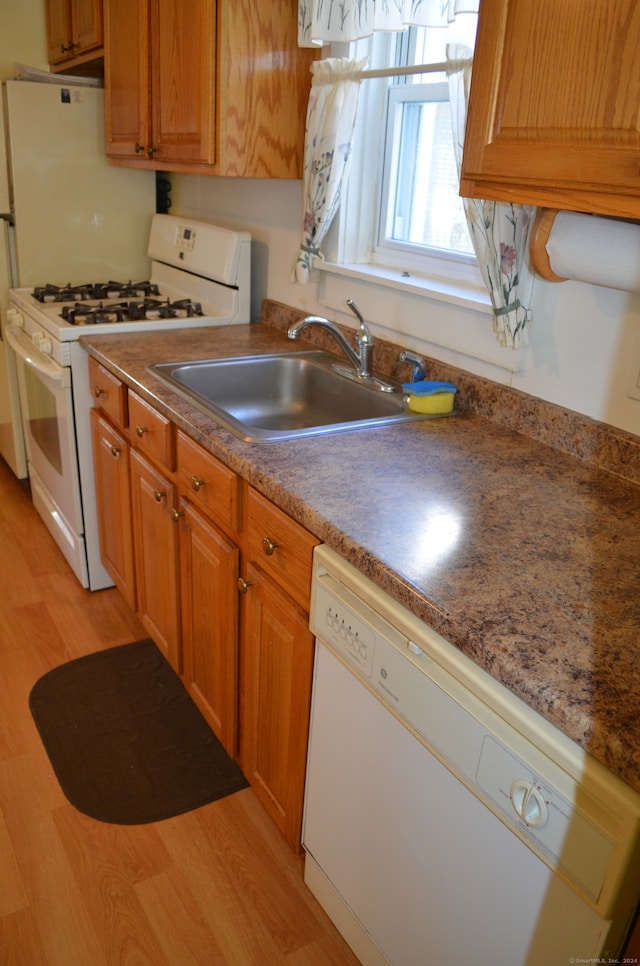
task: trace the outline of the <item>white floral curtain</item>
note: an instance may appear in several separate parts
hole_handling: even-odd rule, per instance
[[[376,31],[397,31],[406,29],[409,25],[445,27],[460,13],[478,13],[479,0],[298,0],[298,44],[302,47],[321,46],[325,43],[354,41],[371,35]]]
[[[361,79],[360,75],[367,61],[330,58],[315,62],[312,66],[312,83],[308,106],[305,132],[303,222],[301,245],[295,260],[292,276],[293,281],[303,284],[307,283],[314,260],[323,258],[320,246],[340,205],[342,189],[347,177],[351,159],[351,148]]]
[[[473,245],[494,309],[494,327],[500,344],[513,349],[528,345],[531,320],[531,300],[533,277],[526,264],[529,234],[535,208],[509,203],[462,198]],[[454,142],[458,172],[461,166],[471,75],[471,50],[459,44],[447,45],[448,73]]]

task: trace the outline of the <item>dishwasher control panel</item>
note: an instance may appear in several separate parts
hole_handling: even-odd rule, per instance
[[[378,610],[330,574],[315,573],[310,626],[317,638],[340,656],[351,669],[412,730],[420,741],[509,827],[552,868],[563,873],[595,906],[598,902],[617,847],[617,821],[599,802],[590,809],[588,799],[574,780],[462,684],[442,662],[426,626],[423,634],[407,633],[405,628],[390,623]]]
[[[375,642],[375,635],[371,628],[346,607],[336,600],[326,598],[319,620],[324,623],[321,629],[316,630],[316,635],[326,639],[366,677],[370,677],[373,661]]]

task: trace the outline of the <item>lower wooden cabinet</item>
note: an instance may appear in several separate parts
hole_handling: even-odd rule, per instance
[[[292,847],[299,851],[300,845],[313,665],[314,642],[309,627],[309,606],[313,548],[318,542],[312,535],[253,488],[247,487],[244,537],[245,561],[239,589],[243,591],[241,653],[241,760],[244,771],[257,795]]]
[[[143,456],[132,450],[131,455],[131,493],[137,592],[137,611],[143,625],[177,673],[181,671],[178,552],[178,512],[175,485]]]
[[[300,850],[300,844],[312,677],[314,642],[308,627],[312,554],[318,540],[209,453],[186,436],[133,392],[129,392],[106,370],[93,365],[97,409],[91,413],[103,562],[127,601],[137,612],[146,631],[182,678],[184,684],[228,754],[238,760],[256,794],[293,849]]]
[[[239,570],[239,548],[212,523],[190,506],[185,499],[179,504],[183,516],[180,522],[180,569],[182,625],[183,678],[185,686],[228,754],[234,758],[237,753],[238,689],[238,594],[236,586]]]
[[[244,596],[244,629],[242,641],[242,690],[241,695],[242,767],[258,798],[292,847],[298,851],[300,845],[312,675],[314,641],[308,626],[308,614],[258,567],[249,564],[246,569],[247,590]]]
[[[102,560],[107,571],[131,608],[136,610],[135,576],[129,466],[129,441],[94,408],[91,413],[99,526]]]

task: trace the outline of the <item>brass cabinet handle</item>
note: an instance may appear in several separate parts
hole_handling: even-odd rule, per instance
[[[111,455],[115,458],[119,457],[121,453],[121,449],[116,446],[112,444],[111,444],[109,448],[110,448]]]
[[[102,397],[100,396],[106,395],[106,390],[100,386],[96,386],[94,390],[94,396],[97,398]]]
[[[148,427],[143,427],[139,425],[136,425],[136,432],[138,436],[138,437],[142,438],[144,434],[148,433],[149,431]]]
[[[174,522],[178,522],[180,518],[184,516],[184,512],[180,511],[177,508],[173,507],[171,509],[171,514]]]
[[[195,476],[192,476],[190,481],[194,490],[198,492],[201,487],[205,486],[206,481],[199,479]]]
[[[268,537],[264,537],[262,541],[263,550],[265,554],[269,556],[273,555],[275,549],[281,545],[274,542]]]
[[[240,576],[237,581],[237,587],[238,591],[242,594],[246,594],[249,587],[253,586],[253,582],[246,581]]]
[[[158,503],[162,502],[166,495],[165,491],[156,488],[155,490],[154,488],[154,495],[155,499]]]
[[[138,142],[136,142],[135,147],[135,153],[138,154],[145,153],[145,149],[144,145],[143,145]]]
[[[148,145],[146,149],[146,153],[149,158],[152,158],[154,155],[156,150],[152,145]]]

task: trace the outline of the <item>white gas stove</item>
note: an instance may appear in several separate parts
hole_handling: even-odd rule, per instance
[[[10,295],[11,311],[7,319],[14,328],[22,328],[31,340],[62,365],[69,365],[66,343],[75,342],[90,329],[93,334],[105,334],[117,331],[148,331],[181,327],[192,327],[250,322],[250,235],[199,222],[167,215],[155,215],[152,220],[148,249],[151,266],[150,279],[141,280],[74,280],[65,285],[51,284],[45,280],[34,289],[12,289]]]
[[[84,587],[95,590],[113,585],[100,560],[90,416],[92,401],[88,372],[88,356],[79,343],[81,335],[139,332],[248,323],[250,319],[250,235],[187,219],[166,215],[153,215],[149,239],[150,278],[145,280],[74,280],[66,285],[44,279],[35,289],[11,289],[4,336],[17,373],[30,484],[34,504]],[[72,257],[69,274],[73,280]]]

